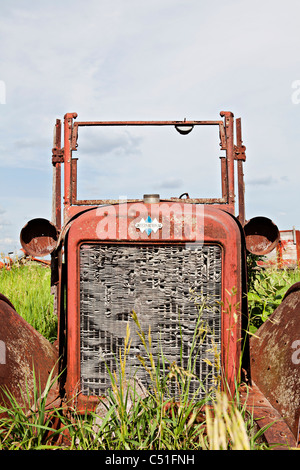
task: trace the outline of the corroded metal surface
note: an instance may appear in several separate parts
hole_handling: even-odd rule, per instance
[[[55,366],[58,356],[56,348],[52,345],[19,315],[18,315],[10,301],[1,295],[0,302],[0,388],[5,388],[9,390],[20,404],[23,405],[22,393],[26,398],[26,392],[32,399],[34,387],[34,376],[36,379],[36,385],[43,391],[51,371]],[[5,397],[1,389],[0,394],[0,404],[5,403]]]
[[[261,430],[265,429],[261,440],[266,443],[274,449],[282,450],[296,448],[297,444],[297,440],[286,422],[277,410],[274,408],[254,382],[253,382],[251,386],[242,385],[239,390],[239,397],[240,403],[244,405],[247,411],[253,419],[257,427]]]
[[[41,218],[37,218],[31,220],[25,225],[21,231],[20,236],[20,241],[23,248],[29,255],[40,257],[48,255],[53,252],[56,246],[58,238],[58,232],[55,225],[49,221],[45,219]]]
[[[252,337],[250,342],[251,358],[251,375],[254,381],[271,404],[280,414],[289,426],[296,438],[298,439],[300,410],[300,293],[299,286],[294,286],[286,296],[281,304],[264,324],[260,327],[256,333],[257,337]]]
[[[153,318],[160,315],[158,305],[163,309],[169,301],[172,305],[165,313],[162,323],[166,326],[173,321],[175,306],[180,289],[186,289],[185,296],[189,297],[188,287],[195,288],[195,295],[214,285],[214,277],[220,268],[210,269],[209,260],[213,262],[212,256],[207,256],[207,266],[200,261],[201,247],[206,254],[209,246],[213,246],[216,251],[221,248],[221,262],[222,266],[220,283],[222,308],[221,317],[221,338],[220,347],[222,368],[229,384],[233,387],[240,359],[240,319],[241,289],[240,228],[234,218],[225,212],[209,207],[197,212],[197,206],[186,204],[181,201],[180,205],[162,202],[153,204],[132,204],[101,207],[87,211],[74,219],[65,239],[65,255],[67,259],[67,346],[66,393],[71,399],[77,392],[81,382],[80,347],[81,341],[93,341],[88,330],[80,330],[82,324],[89,316],[94,326],[96,315],[103,317],[101,332],[103,344],[110,344],[104,336],[105,331],[124,338],[126,334],[126,320],[120,332],[120,321],[116,318],[121,306],[137,310],[138,303],[147,302],[140,315],[141,321],[147,313],[147,304],[151,308]],[[141,227],[151,214],[152,224],[155,220],[163,226],[149,234]],[[80,253],[85,245],[95,245],[91,259],[84,257],[80,268]],[[84,395],[79,392],[77,398],[79,405],[85,408],[88,396],[91,404],[93,395]],[[155,284],[162,287],[154,296],[147,282]],[[111,325],[106,325],[106,307],[111,311]],[[212,275],[207,283],[203,277],[205,269]],[[180,250],[185,251],[185,257],[179,258]],[[83,288],[81,298],[76,286]],[[171,328],[170,334],[173,338],[175,328]],[[145,277],[149,276],[148,281],[141,284]],[[180,271],[184,268],[185,273],[180,276]],[[107,292],[102,292],[106,284]],[[167,272],[169,277],[163,280]],[[176,359],[180,361],[180,353]],[[109,251],[107,245],[112,247]]]
[[[300,230],[296,230],[293,226],[293,229],[289,230],[280,230],[280,239],[276,249],[272,250],[269,254],[265,256],[265,259],[258,262],[259,265],[264,267],[271,266],[280,269],[284,268],[293,269],[300,267]]]
[[[267,254],[273,250],[277,245],[280,238],[280,234],[277,226],[268,218],[259,216],[260,217],[255,217],[246,222],[244,229],[246,241],[246,246],[249,252],[253,254],[259,255],[263,255]]]

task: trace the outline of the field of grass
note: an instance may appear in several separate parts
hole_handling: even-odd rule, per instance
[[[151,350],[151,332],[139,331],[145,354],[140,359],[151,379],[152,386],[146,397],[142,397],[136,392],[135,382],[129,382],[125,372],[126,359],[131,348],[130,332],[128,328],[126,336],[124,351],[120,351],[117,370],[111,372],[111,390],[102,404],[102,413],[81,416],[75,413],[67,416],[58,408],[51,417],[45,413],[46,392],[41,400],[38,400],[40,394],[36,391],[34,412],[28,413],[13,398],[9,397],[11,404],[8,408],[0,407],[0,413],[6,410],[7,416],[0,419],[0,450],[27,449],[107,450],[214,450],[218,449],[247,450],[269,449],[261,440],[261,433],[255,427],[252,417],[238,401],[229,401],[227,396],[219,391],[213,396],[207,395],[203,400],[191,402],[188,398],[190,380],[193,374],[193,361],[191,357],[189,370],[183,369],[180,364],[167,364],[164,376],[160,375],[158,365],[154,362]],[[26,265],[14,266],[10,271],[0,270],[0,292],[7,296],[21,315],[48,339],[55,340],[57,322],[52,312],[52,297],[50,293],[50,269],[42,265],[30,263]],[[300,271],[292,271],[258,270],[252,279],[249,295],[250,324],[249,331],[254,332],[280,302],[282,297],[289,286],[300,280]],[[181,391],[178,401],[173,403],[168,394],[168,385],[170,380],[175,380]],[[50,433],[53,416],[58,416],[62,426],[59,431]],[[195,330],[193,355],[203,332],[203,327]],[[67,431],[68,441],[62,442],[59,437]],[[134,317],[135,325],[139,329],[138,317]],[[209,400],[213,405],[212,410],[207,407]],[[51,377],[47,387],[51,389]]]
[[[0,269],[0,292],[8,298],[17,312],[21,316],[38,331],[52,343],[56,338],[57,324],[57,319],[53,312],[53,297],[50,291],[50,268],[46,265],[35,262],[27,263],[16,263],[12,265],[10,270]]]

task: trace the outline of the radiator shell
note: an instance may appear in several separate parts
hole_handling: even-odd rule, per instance
[[[238,374],[240,356],[241,320],[240,310],[241,306],[241,235],[239,227],[234,217],[227,213],[209,206],[198,206],[184,203],[175,205],[164,203],[150,205],[139,203],[137,207],[132,204],[109,206],[104,206],[86,211],[71,222],[65,245],[65,259],[67,267],[67,359],[66,390],[69,400],[76,395],[76,403],[79,407],[92,409],[99,400],[98,396],[82,393],[81,361],[80,356],[81,347],[80,282],[80,250],[82,245],[96,244],[104,246],[110,244],[117,246],[133,245],[137,246],[184,246],[191,250],[198,246],[220,246],[222,269],[220,289],[220,294],[222,305],[220,322],[221,326],[220,343],[221,367],[229,386],[233,391],[234,385],[234,379]],[[152,221],[157,214],[157,220],[169,230],[158,230],[149,234],[134,227],[147,213],[151,213]]]

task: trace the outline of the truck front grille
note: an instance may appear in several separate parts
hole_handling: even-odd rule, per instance
[[[135,375],[146,388],[151,386],[150,376],[138,357],[147,358],[131,314],[134,310],[147,339],[150,326],[152,343],[151,352],[162,373],[168,373],[168,368],[175,364],[187,370],[190,357],[195,363],[192,371],[195,376],[191,381],[189,394],[191,399],[194,393],[198,400],[216,386],[216,379],[218,375],[221,343],[221,248],[216,245],[204,245],[192,247],[183,245],[83,244],[80,248],[80,344],[81,390],[84,395],[104,395],[111,386],[111,382],[108,368],[112,372],[117,369],[120,347],[123,352],[128,321],[130,326],[131,347],[127,359],[127,371],[131,376]],[[175,381],[170,380],[168,388],[170,395],[176,397],[179,392]],[[202,327],[202,335],[198,334]]]

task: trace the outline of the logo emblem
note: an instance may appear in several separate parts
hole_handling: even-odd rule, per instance
[[[149,215],[145,221],[143,218],[134,226],[142,232],[146,232],[148,236],[150,235],[152,231],[155,233],[161,228],[162,228],[162,224],[158,222],[156,218],[152,221],[151,217]]]

